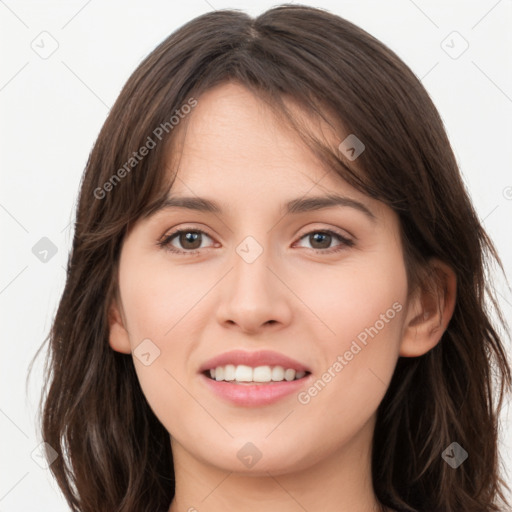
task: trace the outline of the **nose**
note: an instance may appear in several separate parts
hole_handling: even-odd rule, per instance
[[[292,302],[293,294],[287,286],[286,280],[276,258],[272,258],[272,251],[266,249],[253,261],[245,256],[239,246],[240,252],[235,254],[232,260],[232,269],[224,278],[221,284],[220,302],[217,311],[217,320],[221,325],[249,334],[254,334],[282,328],[290,323],[292,316]]]

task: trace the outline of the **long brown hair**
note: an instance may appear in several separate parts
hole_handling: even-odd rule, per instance
[[[109,345],[108,308],[117,290],[116,276],[121,244],[131,226],[159,206],[172,186],[165,164],[176,133],[186,126],[185,106],[199,100],[203,91],[230,80],[243,84],[273,107],[277,115],[294,126],[305,142],[331,169],[361,191],[389,205],[398,214],[410,289],[429,285],[429,259],[436,257],[451,266],[457,276],[457,299],[454,314],[439,344],[422,357],[399,359],[391,384],[378,410],[373,446],[372,474],[375,493],[381,504],[409,511],[478,512],[499,510],[505,499],[498,454],[498,417],[504,394],[510,390],[511,374],[500,335],[490,320],[489,306],[500,312],[486,267],[491,260],[504,269],[470,202],[440,116],[420,81],[390,49],[355,25],[324,10],[296,5],[281,5],[254,18],[235,10],[216,11],[197,17],[169,36],[144,60],[129,79],[108,116],[91,153],[82,180],[65,287],[47,342],[46,378],[41,401],[41,428],[43,438],[60,456],[49,466],[72,510],[84,512],[113,511],[122,512],[166,510],[174,495],[174,473],[169,434],[150,408],[140,388],[131,356],[113,351]],[[306,112],[357,135],[366,147],[354,166],[339,150],[310,134],[284,102],[291,98]],[[455,470],[443,460],[442,453],[454,440],[470,454],[466,461]],[[156,145],[134,164],[130,159],[151,138]],[[173,115],[181,118],[176,127],[169,121]]]

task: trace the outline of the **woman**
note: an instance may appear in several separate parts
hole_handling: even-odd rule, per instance
[[[60,455],[50,467],[72,509],[79,511],[232,510],[385,511],[496,511],[505,506],[502,482],[498,473],[497,420],[503,394],[510,388],[510,370],[499,333],[489,320],[484,293],[490,287],[483,269],[488,256],[502,264],[471,205],[440,117],[421,83],[396,55],[362,29],[325,11],[302,6],[279,6],[254,19],[238,11],[218,11],[198,17],[176,31],[145,59],[128,81],[108,117],[88,161],[81,188],[66,285],[51,332],[47,388],[43,394],[42,435]]]

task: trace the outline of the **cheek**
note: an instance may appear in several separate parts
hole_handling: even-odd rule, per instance
[[[132,348],[134,365],[143,392],[151,408],[162,423],[168,428],[173,426],[171,419],[176,417],[176,410],[185,415],[193,413],[194,404],[182,384],[186,382],[190,369],[187,364],[200,336],[205,318],[200,317],[200,302],[211,286],[208,277],[198,273],[174,271],[170,273],[168,263],[154,261],[150,264],[141,264],[143,257],[130,261],[129,257],[122,261],[120,276],[120,291]],[[146,347],[143,353],[149,353],[150,364],[145,364],[137,355],[139,345]]]
[[[332,340],[327,344],[338,350],[362,333],[361,338],[364,338],[365,329],[377,324],[377,329],[388,336],[401,330],[401,316],[394,314],[405,305],[407,291],[407,281],[405,269],[400,253],[391,250],[388,254],[383,252],[372,254],[368,257],[350,259],[327,272],[318,272],[313,276],[301,280],[303,286],[300,294],[307,298],[308,304],[329,330],[319,339]],[[393,308],[395,302],[402,306]],[[380,319],[384,314],[384,320]]]
[[[126,261],[125,272],[120,274],[121,288],[121,295],[128,322],[128,329],[133,343],[141,337],[153,338],[167,344],[183,323],[197,325],[189,319],[194,319],[195,307],[211,286],[214,281],[200,272],[193,273],[176,269],[170,273],[170,266],[163,257],[156,260],[151,260],[145,264]],[[146,261],[141,257],[138,262]]]
[[[386,392],[398,359],[407,291],[407,281],[405,269],[400,252],[390,252],[386,255],[380,254],[340,266],[327,276],[315,275],[315,287],[306,279],[304,289],[314,290],[308,294],[312,310],[318,311],[323,324],[318,330],[319,348],[322,352],[323,371],[300,402],[306,405],[315,401],[315,407],[334,417],[346,417],[346,410],[357,416],[359,422],[365,421],[375,410]]]

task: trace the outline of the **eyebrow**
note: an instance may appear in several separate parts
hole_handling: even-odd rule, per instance
[[[347,207],[355,209],[366,215],[372,222],[376,222],[377,218],[373,212],[364,204],[351,198],[333,194],[327,195],[293,199],[284,204],[284,209],[286,214],[295,214],[336,207]],[[216,202],[207,198],[195,197],[190,197],[170,196],[152,213],[174,208],[180,208],[210,213],[222,214],[222,207]]]

